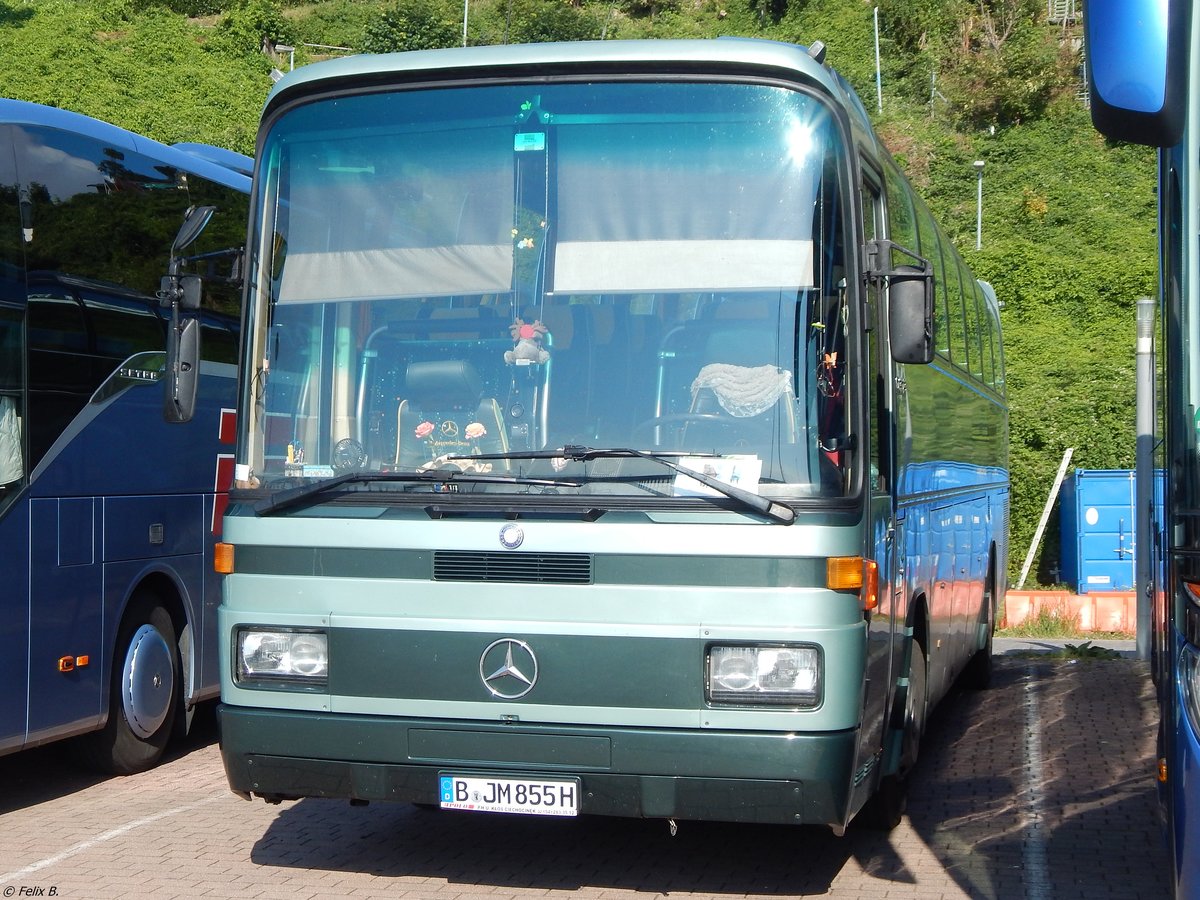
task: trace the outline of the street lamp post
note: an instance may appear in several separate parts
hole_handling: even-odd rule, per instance
[[[977,218],[976,241],[976,250],[980,250],[982,245],[982,192],[984,161],[980,160],[976,160],[973,164],[977,174]]]

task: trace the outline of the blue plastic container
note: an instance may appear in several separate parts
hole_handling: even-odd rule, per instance
[[[1133,470],[1077,470],[1064,481],[1060,501],[1062,578],[1079,593],[1134,590],[1135,585],[1136,518],[1135,513],[1136,484]],[[1162,502],[1161,471],[1157,480],[1155,502]]]

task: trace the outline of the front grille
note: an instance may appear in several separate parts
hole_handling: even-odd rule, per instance
[[[592,557],[588,554],[560,554],[460,551],[434,551],[434,581],[531,583],[544,584],[589,584],[592,580]]]

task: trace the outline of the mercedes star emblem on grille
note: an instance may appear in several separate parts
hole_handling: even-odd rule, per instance
[[[479,674],[486,689],[495,697],[506,700],[518,699],[529,693],[537,681],[538,669],[537,659],[529,645],[522,640],[506,638],[492,642],[482,653],[479,663]]]

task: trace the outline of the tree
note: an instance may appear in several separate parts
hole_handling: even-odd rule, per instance
[[[362,48],[368,52],[377,53],[444,48],[457,45],[461,40],[461,13],[456,10],[452,11],[443,0],[400,0],[395,5],[385,10],[369,21],[364,29]]]
[[[206,44],[206,49],[228,55],[244,57],[261,56],[265,43],[290,43],[292,29],[274,0],[240,0],[223,18],[213,39]],[[269,64],[264,56],[264,68]]]

